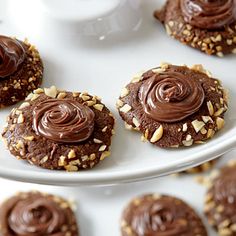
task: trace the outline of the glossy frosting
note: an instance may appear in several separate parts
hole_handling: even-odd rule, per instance
[[[16,39],[15,39],[4,36],[0,36],[0,79],[8,76],[14,73],[23,62],[25,58],[25,51],[22,45],[23,44]]]
[[[94,119],[95,115],[93,111],[87,106],[83,105],[78,102],[74,100],[64,99],[50,99],[41,102],[33,109],[33,128],[37,134],[45,137],[56,142],[67,143],[74,143],[83,141],[89,138],[92,133],[94,129]]]
[[[164,72],[154,74],[149,78],[145,80],[140,88],[139,93],[139,97],[145,112],[148,117],[154,120],[161,122],[178,122],[191,115],[198,111],[202,104],[204,100],[205,96],[204,91],[202,87],[200,82],[194,79],[190,78],[186,75],[177,71],[175,71],[174,67],[170,67]]]
[[[130,207],[131,212],[129,212],[130,220],[129,224],[131,228],[134,235],[141,236],[178,236],[182,235],[187,236],[193,236],[193,231],[198,230],[199,235],[206,235],[200,233],[205,233],[200,220],[196,215],[193,210],[180,200],[171,198],[163,195],[160,199],[152,199],[147,197],[142,200],[139,205],[131,209]]]
[[[5,203],[2,207],[0,215],[1,224],[1,228],[3,232],[3,235],[11,236],[15,235],[24,236],[63,236],[65,235],[61,230],[62,225],[67,225],[67,220],[62,208],[56,203],[40,194],[32,193],[25,198],[21,196],[17,196],[12,198]]]
[[[184,20],[191,25],[194,26],[205,29],[218,29],[230,24],[235,21],[236,21],[236,0],[180,0],[181,9],[184,17]]]

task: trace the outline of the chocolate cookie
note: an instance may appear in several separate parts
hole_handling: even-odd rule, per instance
[[[217,0],[213,1],[207,0],[208,1],[196,0],[167,0],[167,1],[163,9],[154,13],[155,17],[162,22],[166,29],[168,35],[169,35],[183,43],[197,49],[210,55],[216,55],[220,57],[230,53],[236,53],[236,0]]]
[[[151,143],[161,147],[169,147],[190,146],[195,143],[202,143],[206,140],[213,137],[213,134],[224,127],[224,114],[227,109],[227,98],[226,93],[219,80],[212,78],[209,72],[205,71],[202,66],[196,65],[191,68],[184,66],[176,66],[168,64],[163,64],[159,67],[148,71],[140,75],[135,76],[133,80],[122,90],[119,100],[117,102],[118,110],[128,129],[132,129],[139,130],[143,133],[142,140],[149,140]]]
[[[80,169],[85,169],[94,167],[99,161],[110,155],[109,148],[111,141],[111,137],[113,133],[114,119],[110,112],[97,96],[92,96],[87,93],[76,93],[61,91],[57,90],[55,86],[50,87],[52,88],[37,89],[27,97],[25,102],[18,108],[12,110],[7,120],[7,125],[2,134],[4,142],[12,154],[20,159],[24,159],[32,164],[49,169],[65,169],[69,171],[76,171]]]
[[[219,235],[236,236],[236,204],[235,206],[236,198],[236,162],[234,162],[225,167],[222,168],[219,173],[212,181],[211,186],[208,190],[205,199],[205,208],[204,210],[209,222],[219,233]]]
[[[26,41],[23,42],[17,39],[4,36],[0,36],[0,94],[0,108],[12,105],[19,101],[24,100],[26,96],[40,85],[42,81],[43,71],[43,65],[38,52],[34,46],[30,44]]]
[[[57,235],[64,236],[77,236],[79,235],[75,216],[73,212],[69,203],[65,200],[57,196],[42,193],[38,192],[28,192],[24,193],[22,192],[10,198],[3,203],[0,207],[0,235],[3,236],[34,236],[53,236]]]
[[[123,213],[121,225],[122,236],[150,236],[154,235],[163,236],[206,236],[207,234],[206,230],[200,218],[192,208],[187,204],[183,201],[177,198],[165,195],[149,194],[141,197],[135,198],[126,208]]]

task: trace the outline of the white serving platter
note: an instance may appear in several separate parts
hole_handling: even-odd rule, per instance
[[[73,173],[46,170],[32,166],[25,162],[16,160],[5,148],[1,141],[0,146],[1,150],[0,161],[0,177],[21,181],[45,184],[60,185],[104,185],[121,183],[153,178],[182,170],[214,158],[234,148],[236,144],[236,93],[236,56],[232,55],[224,58],[211,57],[187,47],[168,37],[161,26],[152,16],[154,9],[161,7],[163,1],[149,0],[143,1],[141,5],[132,3],[128,0],[123,0],[117,8],[118,14],[107,16],[96,21],[96,27],[91,27],[91,19],[88,23],[91,31],[77,30],[77,20],[72,21],[52,18],[49,12],[45,13],[42,8],[27,5],[28,0],[9,0],[10,10],[6,0],[0,0],[0,26],[1,34],[13,35],[22,39],[26,37],[37,46],[44,62],[45,70],[43,86],[55,85],[59,88],[75,91],[88,91],[103,98],[103,102],[109,107],[116,117],[116,130],[111,149],[112,155],[92,170]],[[136,72],[154,67],[163,61],[175,64],[203,64],[216,77],[221,79],[225,88],[230,88],[230,106],[225,118],[226,122],[226,127],[210,141],[205,144],[183,149],[166,150],[154,147],[148,143],[141,143],[139,134],[125,130],[124,125],[115,108],[115,104],[122,87],[127,84]],[[0,110],[0,128],[4,125],[5,119],[12,108]],[[124,24],[121,19],[127,20],[126,27],[122,28]],[[103,19],[109,30],[105,32]],[[100,29],[98,22],[103,22]],[[127,12],[120,9],[130,9]],[[86,22],[82,29],[86,28]]]
[[[5,198],[9,197],[19,191],[25,191],[36,190],[56,194],[71,200],[77,205],[75,212],[77,217],[77,221],[80,227],[80,236],[95,236],[102,235],[106,236],[110,235],[115,236],[120,236],[120,219],[123,208],[127,205],[130,200],[135,197],[143,194],[152,193],[156,193],[167,194],[178,197],[184,200],[192,206],[203,220],[208,231],[208,236],[217,236],[218,234],[210,227],[205,218],[203,212],[203,204],[206,187],[199,184],[195,181],[196,175],[184,175],[186,176],[174,177],[175,176],[162,177],[154,180],[137,183],[133,183],[115,186],[99,187],[81,187],[77,188],[67,187],[56,187],[22,183],[1,179],[0,180],[0,187],[5,190],[1,192],[0,199],[0,204]],[[217,168],[230,159],[235,159],[236,152],[234,151],[224,156],[217,164]]]

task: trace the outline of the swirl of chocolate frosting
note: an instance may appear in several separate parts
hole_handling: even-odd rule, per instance
[[[1,224],[1,228],[6,234],[2,234],[11,236],[15,235],[34,236],[65,236],[61,229],[62,225],[68,225],[66,212],[61,208],[59,204],[54,201],[49,197],[46,197],[41,194],[37,193],[31,193],[27,194],[25,198],[22,196],[15,196],[10,199],[2,206],[2,210],[0,214]]]
[[[168,122],[168,123],[180,121],[189,116],[197,112],[203,103],[205,96],[205,94],[200,82],[192,78],[189,78],[186,74],[175,71],[171,66],[166,71],[155,74],[146,80],[144,82],[141,86],[139,92],[139,97],[145,112],[147,116],[154,120],[161,122]]]
[[[21,42],[16,39],[4,36],[0,36],[0,78],[4,78],[14,73],[23,62],[25,58],[25,52],[24,47],[23,47]]]
[[[74,100],[64,99],[48,99],[37,104],[33,111],[33,128],[37,134],[45,137],[56,142],[67,143],[75,143],[83,141],[90,137],[94,129],[94,121],[95,115],[93,111],[89,107],[78,102]]]
[[[131,210],[129,216],[131,216],[130,222],[128,223],[135,235],[140,236],[156,236],[154,235],[163,236],[178,236],[180,235],[191,236],[196,227],[199,231],[198,233],[202,235],[205,231],[199,218],[195,213],[189,206],[179,199],[166,196],[163,196],[159,199],[152,199],[147,196],[140,203],[136,208]]]
[[[218,29],[230,24],[236,21],[236,0],[180,0],[180,4],[181,8],[184,18],[185,21],[191,25],[194,26],[204,29]]]

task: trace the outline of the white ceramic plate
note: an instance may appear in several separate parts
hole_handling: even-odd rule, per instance
[[[100,34],[89,37],[71,29],[64,32],[63,26],[59,32],[53,28],[60,28],[60,24],[56,21],[52,22],[47,17],[34,19],[29,8],[24,9],[24,0],[20,1],[22,8],[9,17],[4,9],[5,1],[1,0],[2,22],[0,26],[1,33],[15,35],[21,38],[28,37],[39,49],[45,64],[44,86],[54,85],[67,90],[88,91],[101,97],[117,118],[116,131],[111,149],[112,153],[111,157],[105,160],[92,170],[72,173],[45,170],[30,165],[23,161],[18,161],[0,144],[1,151],[0,162],[0,176],[11,179],[29,182],[60,185],[102,185],[119,183],[151,178],[178,171],[214,158],[234,148],[236,141],[236,108],[233,104],[236,100],[236,56],[230,56],[223,58],[210,57],[180,44],[167,36],[161,25],[153,19],[152,14],[155,8],[160,7],[163,1],[147,0],[141,4],[142,24],[139,18],[134,25],[133,30],[115,30],[101,38]],[[221,79],[225,87],[230,89],[230,108],[225,118],[226,122],[225,128],[210,141],[205,144],[189,148],[174,150],[166,150],[154,147],[150,144],[140,142],[140,134],[125,130],[123,123],[117,113],[115,103],[119,95],[121,88],[129,82],[133,74],[143,69],[147,69],[157,66],[162,60],[176,64],[186,64],[191,65],[201,63],[212,72],[214,76]],[[0,110],[0,122],[1,128],[10,109]],[[133,10],[132,14],[138,19],[138,10]],[[34,15],[40,16],[40,11],[33,11]],[[111,22],[118,22],[120,17]],[[126,13],[122,18],[129,17]]]
[[[119,224],[122,211],[131,199],[137,196],[148,193],[154,193],[169,194],[183,199],[193,207],[204,221],[207,227],[209,236],[216,236],[218,235],[207,223],[203,213],[203,208],[204,196],[206,189],[204,186],[200,185],[194,180],[195,175],[187,175],[185,176],[177,177],[169,176],[150,181],[114,186],[96,188],[92,187],[68,188],[70,187],[57,187],[37,185],[21,183],[0,179],[0,187],[5,190],[1,192],[0,198],[0,202],[6,198],[14,194],[18,191],[23,191],[38,190],[56,194],[72,200],[76,203],[77,207],[75,211],[80,228],[80,236],[98,236],[102,235],[106,236],[110,235],[115,236],[121,236]],[[228,159],[235,158],[236,153],[235,151],[226,155],[223,160],[220,160],[219,166]]]

